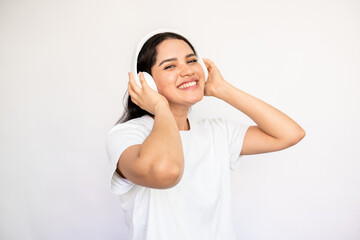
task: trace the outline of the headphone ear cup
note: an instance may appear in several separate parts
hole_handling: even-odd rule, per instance
[[[198,52],[197,56],[198,54],[198,60],[204,71],[205,81],[206,83],[208,76],[208,71],[204,62],[202,58],[199,54]]]
[[[158,92],[158,90],[154,80],[150,74],[146,72],[143,72],[144,77],[146,82],[149,86],[150,87],[157,92]],[[138,72],[136,80],[137,83],[141,88],[141,84],[139,78],[140,80],[140,75]]]

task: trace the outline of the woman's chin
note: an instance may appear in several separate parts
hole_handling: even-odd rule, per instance
[[[199,102],[203,99],[204,95],[202,95],[204,94],[200,95],[196,97],[195,97],[189,101],[191,105],[191,106]]]
[[[203,99],[204,95],[205,94],[191,94],[193,95],[183,96],[182,95],[182,100],[178,99],[177,100],[168,98],[166,99],[169,101],[170,105],[177,106],[183,105],[182,106],[190,107],[195,104],[199,102]]]

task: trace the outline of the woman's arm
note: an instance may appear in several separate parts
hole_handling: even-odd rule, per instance
[[[141,145],[134,145],[126,149],[121,155],[118,164],[118,169],[126,178],[139,185],[155,188],[168,188],[177,184],[180,180],[182,176],[184,167],[183,151],[182,146],[181,139],[175,119],[169,107],[168,101],[160,94],[151,89],[147,84],[142,74],[140,74],[140,80],[142,88],[137,85],[131,73],[128,88],[132,101],[140,107],[154,115],[154,124],[151,132]]]
[[[223,100],[239,110],[251,118],[258,126],[250,126],[245,136],[241,155],[255,154],[281,150],[289,147],[300,141],[305,135],[305,131],[292,119],[280,111],[266,103],[238,89],[223,79],[222,75],[213,62],[208,59],[203,59],[209,71],[209,77],[205,89],[205,95],[209,96],[213,96]]]

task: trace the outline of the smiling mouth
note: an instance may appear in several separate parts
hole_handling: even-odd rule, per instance
[[[183,89],[191,87],[197,85],[197,81],[191,81],[193,82],[188,82],[183,84],[178,87],[179,89]]]

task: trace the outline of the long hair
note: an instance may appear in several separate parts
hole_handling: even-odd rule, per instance
[[[165,33],[160,33],[153,36],[144,44],[139,53],[137,61],[137,73],[142,72],[148,72],[152,77],[151,68],[155,65],[156,61],[157,53],[156,48],[159,44],[165,40],[170,39],[177,39],[185,41],[190,47],[196,55],[196,52],[194,48],[188,40],[182,36],[178,34],[170,32],[163,32]],[[132,99],[126,90],[123,100],[127,97],[127,101],[124,105],[124,111],[122,115],[115,125],[121,123],[123,123],[132,119],[140,117],[144,115],[154,116],[154,115],[142,109],[130,100]]]

